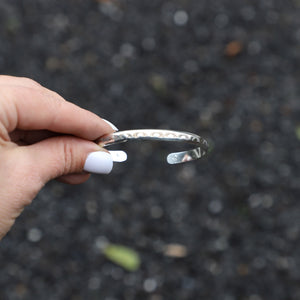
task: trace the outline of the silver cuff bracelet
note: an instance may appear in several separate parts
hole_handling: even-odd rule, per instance
[[[169,130],[145,129],[139,129],[135,130],[130,130],[114,132],[114,133],[106,135],[99,139],[98,142],[100,146],[105,147],[133,140],[144,141],[157,141],[178,142],[195,146],[193,149],[180,152],[173,152],[167,155],[167,162],[170,164],[177,164],[195,160],[200,158],[207,154],[209,146],[207,141],[201,137],[192,133]],[[123,151],[109,151],[112,155],[114,161],[121,162],[126,160],[128,155]]]

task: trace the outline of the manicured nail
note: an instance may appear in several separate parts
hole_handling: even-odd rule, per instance
[[[113,130],[118,131],[118,128],[113,124],[109,121],[105,119],[101,119],[104,121],[109,125],[110,125]]]
[[[112,157],[109,153],[102,151],[97,151],[89,154],[88,154],[84,167],[84,171],[92,173],[101,174],[106,174],[110,173],[113,167],[113,162]]]

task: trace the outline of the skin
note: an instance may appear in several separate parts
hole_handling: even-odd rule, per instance
[[[25,206],[29,205],[43,186],[52,179],[57,178],[63,182],[71,184],[78,184],[87,180],[90,175],[82,170],[88,153],[103,150],[94,141],[106,134],[113,132],[112,128],[98,116],[65,100],[59,94],[47,89],[31,79],[6,76],[0,76],[0,240],[8,232]]]

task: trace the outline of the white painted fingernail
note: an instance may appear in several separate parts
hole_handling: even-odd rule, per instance
[[[118,128],[113,124],[109,121],[105,119],[101,119],[104,121],[109,125],[111,126],[113,130],[118,131]]]
[[[89,154],[88,154],[84,167],[84,171],[92,173],[101,174],[106,174],[110,173],[113,167],[113,162],[112,157],[109,153],[102,151],[96,151],[98,152],[93,152]]]

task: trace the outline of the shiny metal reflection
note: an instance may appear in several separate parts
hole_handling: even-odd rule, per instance
[[[178,152],[174,152],[170,153],[167,157],[167,162],[170,164],[177,164],[186,162],[193,161],[202,157],[207,154],[209,146],[207,141],[201,137],[195,134],[187,132],[176,131],[170,130],[146,129],[139,129],[133,130],[120,131],[107,135],[98,140],[100,146],[105,147],[116,144],[134,140],[143,141],[159,141],[176,142],[193,145],[195,148],[189,150]],[[123,151],[116,151],[120,153],[115,154],[115,161],[125,161],[127,157],[125,158],[126,153]]]

